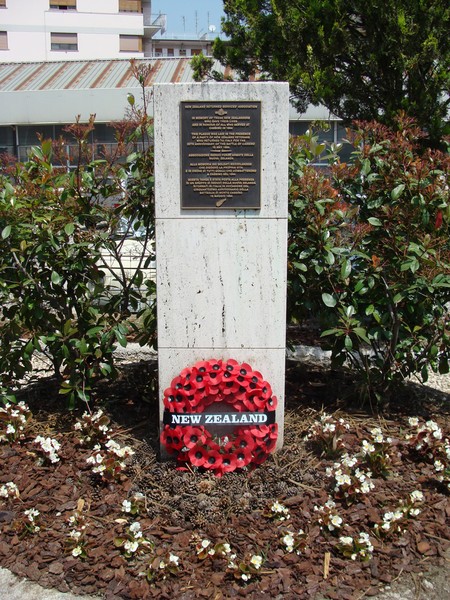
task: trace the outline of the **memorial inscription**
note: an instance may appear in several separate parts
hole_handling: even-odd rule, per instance
[[[236,102],[181,102],[181,209],[260,209],[260,149],[261,127],[261,102],[240,101]]]

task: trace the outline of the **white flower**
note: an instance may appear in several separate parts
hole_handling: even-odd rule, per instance
[[[409,425],[412,427],[417,427],[419,423],[419,419],[416,417],[410,417],[408,420]]]
[[[349,546],[353,546],[353,538],[349,536],[342,536],[339,538],[339,542],[343,545]]]
[[[137,535],[141,530],[141,526],[139,522],[134,522],[130,525],[129,530],[131,534]]]
[[[13,434],[17,431],[16,430],[12,424],[8,424],[6,430],[6,434]]]
[[[444,465],[440,460],[436,460],[434,463],[435,470],[438,472],[443,471],[444,469]]]
[[[223,551],[228,554],[231,553],[231,548],[229,543],[224,543],[223,546]]]
[[[376,427],[378,428],[373,428],[370,432],[372,436],[375,443],[381,443],[384,441],[384,437],[381,428]]]
[[[77,421],[74,426],[74,430],[76,430],[77,431],[82,429],[82,426],[80,422],[78,421]]]
[[[179,564],[179,558],[178,556],[171,553],[170,552],[169,558],[169,562],[171,562],[175,564],[177,567]]]
[[[132,505],[130,501],[125,499],[122,503],[122,511],[126,513],[131,512]]]
[[[340,516],[335,514],[331,517],[330,522],[333,527],[337,528],[341,527],[343,521],[341,517]]]
[[[27,516],[29,521],[33,522],[36,517],[40,514],[38,510],[33,508],[29,509],[24,511],[25,516]]]
[[[137,541],[129,541],[127,540],[124,544],[124,548],[127,552],[134,553],[138,549],[138,545],[139,545]]]
[[[72,555],[75,557],[77,557],[81,555],[83,551],[81,547],[80,546],[76,546],[72,551]]]
[[[329,432],[334,433],[336,429],[336,428],[335,424],[331,423],[326,423],[323,428],[323,433],[327,433]]]
[[[166,564],[163,560],[161,560],[159,566],[160,569],[164,569],[167,565]]]
[[[347,454],[344,454],[341,459],[341,464],[350,468],[357,464],[358,460],[356,457],[351,457]],[[336,466],[339,466],[337,462]]]
[[[421,510],[417,508],[412,508],[411,510],[410,508],[409,514],[412,516],[418,516],[421,512]]]
[[[250,563],[256,568],[254,569],[258,569],[261,567],[262,563],[262,557],[259,555],[253,555],[250,560]]]
[[[365,440],[363,440],[362,445],[362,452],[364,456],[371,453],[375,452],[375,448],[372,444]]]
[[[361,493],[366,494],[368,493],[375,487],[373,483],[369,481],[364,481],[361,486]]]
[[[75,539],[77,539],[81,537],[81,532],[76,530],[72,530],[69,534],[69,537]]]
[[[424,496],[422,492],[420,490],[416,490],[412,492],[411,491],[410,497],[413,502],[418,501],[418,502],[422,502],[424,500]]]
[[[248,581],[250,579],[250,575],[248,575],[244,573],[241,576],[241,577],[244,581]]]
[[[294,538],[292,533],[288,532],[282,539],[282,541],[286,548],[288,552],[292,552],[294,548]]]
[[[210,540],[206,539],[204,539],[203,541],[202,539],[201,546],[204,550],[205,549],[211,544]]]

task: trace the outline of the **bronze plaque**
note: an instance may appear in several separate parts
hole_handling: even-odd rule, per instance
[[[260,209],[260,167],[261,105],[259,101],[228,101],[224,102],[181,102],[181,209]]]

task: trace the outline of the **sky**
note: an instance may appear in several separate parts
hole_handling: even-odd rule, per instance
[[[216,26],[216,31],[210,35],[213,37],[217,36],[220,31],[221,18],[223,15],[223,4],[222,0],[152,0],[151,14],[157,15],[160,12],[167,15],[167,28],[166,35],[171,38],[171,34],[181,36],[189,34],[194,37],[202,36],[205,33],[209,33],[209,26]]]

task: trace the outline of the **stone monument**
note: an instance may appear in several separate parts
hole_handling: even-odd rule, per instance
[[[288,152],[288,118],[289,92],[287,83],[214,83],[158,84],[154,87],[156,260],[157,276],[159,382],[161,403],[161,427],[170,422],[173,430],[182,424],[194,427],[207,419],[221,436],[228,423],[269,423],[275,421],[278,426],[276,446],[281,448],[283,436],[285,367]],[[224,390],[230,411],[220,402],[213,405],[205,399],[203,375],[207,369],[217,371],[223,384],[211,388],[209,394]],[[204,412],[214,416],[186,417],[186,397],[196,405],[205,402],[195,413]],[[183,407],[174,417],[164,410],[163,396],[166,409],[173,402]],[[276,410],[270,415],[271,392],[277,401]],[[183,442],[171,438],[172,447],[179,451]],[[235,388],[224,379],[234,372]],[[192,389],[192,372],[196,377],[196,401]],[[237,401],[231,401],[230,390],[237,390]],[[171,382],[181,374],[181,378],[170,392]],[[192,437],[194,446],[200,430],[195,429]],[[259,411],[265,411],[269,418],[255,415]],[[249,405],[249,416],[241,416]],[[184,371],[195,365],[194,371]]]

